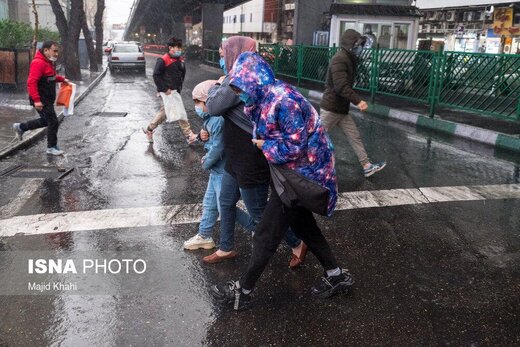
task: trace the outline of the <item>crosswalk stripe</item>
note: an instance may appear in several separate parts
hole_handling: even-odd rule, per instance
[[[0,220],[0,236],[6,237],[13,236],[20,233],[29,235],[92,230],[105,230],[125,228],[187,224],[199,222],[202,214],[202,204],[182,204],[165,206],[134,208],[98,210],[18,216]],[[380,208],[392,206],[485,200],[502,199],[520,199],[520,184],[506,184],[504,185],[449,186],[445,187],[428,187],[413,189],[400,189],[349,192],[339,193],[336,211],[369,208]]]

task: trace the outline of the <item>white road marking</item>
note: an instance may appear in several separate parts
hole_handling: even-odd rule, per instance
[[[0,219],[8,218],[14,216],[25,204],[32,196],[35,192],[36,193],[43,183],[44,179],[38,178],[34,178],[32,179],[28,179],[22,186],[17,196],[10,202],[6,205],[2,206],[0,210]]]
[[[30,235],[47,233],[113,229],[198,223],[202,213],[202,204],[184,204],[170,206],[118,209],[99,210],[18,216],[0,220],[0,236],[13,236],[19,233]],[[415,189],[399,189],[372,191],[344,192],[339,194],[337,211],[367,208],[379,208],[383,207],[448,202],[473,201],[499,199],[520,199],[520,184],[511,184],[509,185],[487,185],[469,186],[427,187]],[[32,189],[27,188],[28,195]]]

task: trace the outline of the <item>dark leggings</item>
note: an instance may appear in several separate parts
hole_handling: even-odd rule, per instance
[[[55,147],[57,144],[57,135],[59,126],[59,122],[53,105],[45,105],[41,111],[38,111],[40,118],[31,120],[27,122],[20,124],[20,129],[24,131],[47,127],[47,148]]]
[[[282,202],[274,189],[272,189],[272,194],[263,213],[261,222],[257,225],[253,240],[253,248],[251,257],[246,271],[240,279],[240,283],[241,287],[250,290],[254,288],[255,284],[260,277],[284,236],[289,226],[293,230],[297,237],[304,241],[312,252],[317,258],[325,270],[331,270],[338,267],[337,262],[332,252],[328,243],[322,234],[311,211],[301,207],[295,207],[287,208]]]

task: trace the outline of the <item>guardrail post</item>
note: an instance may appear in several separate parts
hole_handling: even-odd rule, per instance
[[[379,44],[378,44],[372,53],[372,63],[370,71],[371,76],[370,74],[369,84],[370,82],[369,88],[371,96],[369,101],[373,104],[375,103],[375,99],[377,91],[378,82],[379,64]]]
[[[438,52],[434,55],[433,62],[431,77],[433,79],[432,84],[430,90],[429,102],[430,104],[429,113],[430,119],[434,117],[437,104],[439,100],[440,94],[440,90],[439,86],[442,73],[442,61],[444,54],[442,47],[441,47]]]
[[[520,120],[520,99],[518,102],[516,118],[518,120]]]
[[[277,74],[279,70],[280,51],[280,46],[279,44],[275,44],[274,47],[274,70],[275,74]]]
[[[297,71],[297,85],[300,86],[301,81],[303,73],[303,61],[304,53],[303,51],[304,47],[301,43],[298,47],[298,52]]]

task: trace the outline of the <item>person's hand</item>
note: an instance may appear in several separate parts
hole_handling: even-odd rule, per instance
[[[255,146],[259,149],[261,150],[263,145],[265,141],[263,140],[253,139],[252,141]]]
[[[361,102],[357,104],[357,106],[360,110],[361,111],[363,112],[367,110],[368,109],[368,105],[365,101],[361,101]]]
[[[201,141],[205,142],[209,140],[209,132],[203,129],[201,129],[199,134]]]
[[[156,96],[159,97],[161,96],[160,92],[157,92]]]
[[[204,163],[206,159],[206,155],[202,157],[201,160],[201,164],[203,164]]]
[[[166,95],[170,95],[172,91],[169,89],[165,92]]]
[[[218,79],[217,83],[222,84],[225,78],[226,78],[225,74],[224,76],[222,76]]]
[[[43,104],[40,102],[35,102],[34,104],[34,108],[39,111],[41,111],[43,108]]]

